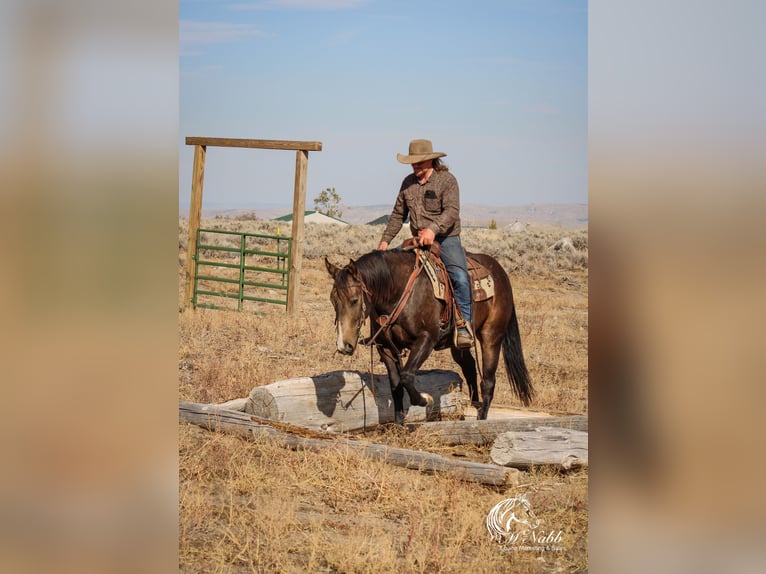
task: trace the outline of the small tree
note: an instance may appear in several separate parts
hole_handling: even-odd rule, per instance
[[[491,219],[489,225],[489,229],[492,230],[496,230],[497,228],[497,223],[495,219]]]
[[[332,217],[341,218],[343,213],[341,206],[341,198],[334,188],[325,188],[314,200],[315,209],[319,212]]]

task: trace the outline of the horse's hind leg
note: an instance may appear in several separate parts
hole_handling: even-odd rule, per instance
[[[477,384],[477,377],[476,362],[470,350],[459,350],[452,347],[451,354],[453,359],[460,367],[468,387],[470,399],[473,407],[478,409],[480,405]]]
[[[494,342],[482,341],[482,363],[483,369],[481,385],[482,404],[477,416],[478,420],[486,420],[494,395],[496,376],[496,372],[499,360],[501,347],[501,340]]]

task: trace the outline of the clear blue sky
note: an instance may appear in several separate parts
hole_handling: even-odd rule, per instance
[[[587,203],[587,2],[580,0],[234,0],[180,0],[180,207],[189,208],[193,148],[184,144],[185,136],[198,136],[321,141],[324,151],[309,153],[307,207],[323,188],[334,187],[346,205],[392,204],[408,167],[395,161],[397,152],[406,153],[410,139],[431,138],[435,149],[448,154],[445,160],[460,183],[461,202],[503,206],[533,203]],[[295,152],[208,148],[203,207],[220,204],[264,206],[292,204]]]

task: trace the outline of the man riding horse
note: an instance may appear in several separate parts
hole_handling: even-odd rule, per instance
[[[472,303],[470,286],[465,253],[460,240],[461,225],[460,218],[459,189],[457,181],[440,159],[445,153],[433,151],[432,142],[424,139],[417,139],[410,142],[408,155],[397,154],[398,161],[412,166],[413,172],[404,178],[387,226],[382,235],[378,250],[386,251],[390,242],[397,234],[409,214],[411,233],[422,247],[427,247],[436,242],[440,244],[442,258],[452,283],[456,303],[460,313],[456,325],[458,329],[456,345],[458,349],[470,348],[473,344]]]

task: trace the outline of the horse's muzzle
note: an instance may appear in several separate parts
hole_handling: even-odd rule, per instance
[[[341,346],[339,345],[337,349],[340,353],[347,355],[351,355],[354,353],[355,347],[353,346],[349,343],[345,343]]]

